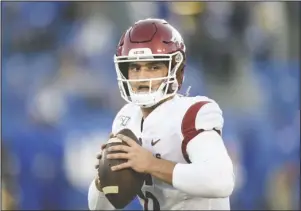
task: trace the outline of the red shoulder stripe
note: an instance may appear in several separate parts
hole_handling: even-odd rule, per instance
[[[195,122],[198,111],[206,104],[210,102],[208,101],[201,101],[203,102],[198,102],[189,107],[189,108],[186,112],[182,121],[181,128],[182,133],[184,137],[184,139],[181,146],[183,156],[185,160],[189,163],[191,163],[189,159],[188,155],[186,151],[187,146],[190,141],[196,136],[200,133],[204,131],[205,130],[197,130],[195,127]]]

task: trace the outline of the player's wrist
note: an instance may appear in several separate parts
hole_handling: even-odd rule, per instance
[[[98,191],[103,192],[101,188],[100,181],[98,177],[96,177],[95,180],[95,185]]]
[[[151,158],[148,166],[145,173],[149,174],[153,174],[156,170],[156,166],[158,165],[159,159],[155,157],[152,156]]]

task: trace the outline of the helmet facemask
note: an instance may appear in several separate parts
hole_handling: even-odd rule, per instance
[[[145,108],[151,107],[168,98],[175,95],[179,88],[179,83],[177,79],[177,74],[181,68],[184,59],[182,53],[179,51],[172,54],[154,54],[127,56],[114,56],[115,67],[117,74],[118,85],[121,93],[122,98],[128,102],[128,103],[132,103]],[[158,62],[167,62],[168,72],[166,76],[158,78],[134,79],[128,79],[128,65],[132,62]],[[131,83],[134,82],[142,82],[140,81],[147,82],[148,86],[148,91],[144,92],[135,92],[132,87]],[[158,88],[155,90],[153,90],[153,84],[155,84],[159,81],[162,81]]]

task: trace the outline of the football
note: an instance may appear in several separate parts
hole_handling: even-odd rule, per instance
[[[144,182],[145,175],[137,172],[130,168],[117,171],[113,172],[110,167],[123,163],[128,161],[127,160],[121,159],[106,159],[106,155],[109,153],[107,150],[110,146],[119,145],[121,144],[126,145],[126,143],[117,138],[113,137],[106,145],[102,152],[102,157],[99,162],[98,175],[100,180],[101,188],[104,193],[106,197],[116,209],[122,209],[130,203],[136,196],[140,191]],[[141,145],[140,141],[138,139],[132,131],[128,129],[124,129],[116,134],[122,134],[131,138]],[[119,153],[118,152],[109,152],[112,153]]]

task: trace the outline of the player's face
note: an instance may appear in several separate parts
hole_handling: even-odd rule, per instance
[[[168,68],[166,63],[162,62],[134,62],[129,64],[128,75],[128,79],[132,80],[135,79],[153,79],[157,78],[166,77],[168,73]],[[134,92],[149,92],[149,88],[150,84],[148,80],[144,81],[130,82],[132,88]],[[162,82],[162,80],[152,80],[151,87],[151,91],[155,91],[158,89]]]

